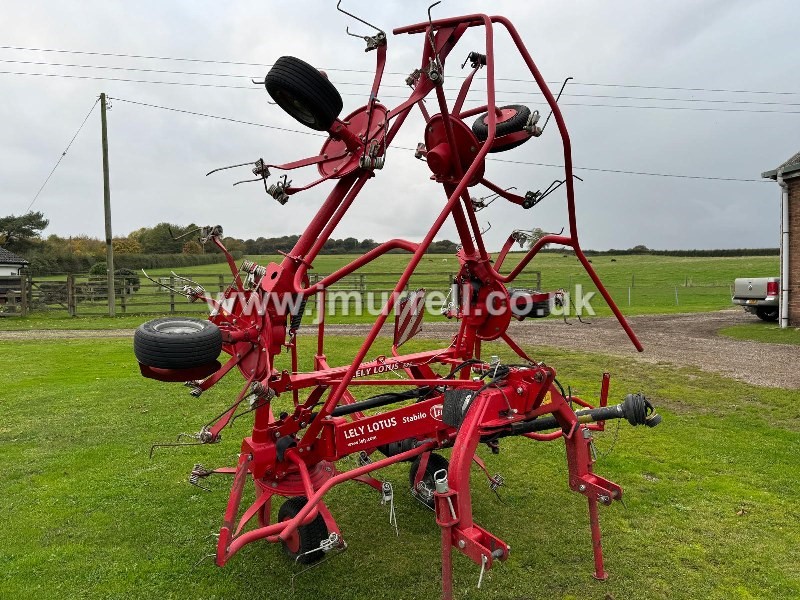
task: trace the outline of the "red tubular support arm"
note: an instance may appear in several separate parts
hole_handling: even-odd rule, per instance
[[[394,239],[383,243],[376,247],[349,264],[329,275],[313,285],[309,287],[298,290],[298,293],[307,297],[312,295],[332,284],[349,274],[389,251],[395,249],[402,249],[410,252],[414,252],[418,249],[419,245],[409,241],[400,239]]]

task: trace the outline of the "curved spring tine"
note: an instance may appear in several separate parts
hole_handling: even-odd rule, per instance
[[[192,446],[199,445],[203,445],[203,442],[194,442],[190,443],[161,443],[153,444],[150,449],[149,456],[150,460],[153,458],[153,454],[156,448],[173,447]]]
[[[385,31],[378,27],[353,14],[348,12],[341,8],[342,0],[339,0],[337,4],[336,9],[346,15],[368,26],[385,35]],[[346,27],[347,34],[352,36],[362,38],[362,39],[366,36],[360,36],[350,33]]]
[[[261,181],[265,178],[261,177],[260,177],[258,178],[247,180],[241,180],[234,183],[233,182],[233,186],[235,186],[243,183],[256,182]]]
[[[175,236],[172,231],[171,226],[168,226],[168,230],[171,237],[173,241],[176,241],[200,231],[202,231],[203,227],[198,227],[185,233],[178,236]]]
[[[432,21],[431,10],[436,6],[442,2],[442,0],[438,0],[430,5],[427,10],[427,11],[429,22],[432,26]]]
[[[207,176],[220,171],[240,167],[245,166],[249,166],[254,164],[252,161],[244,163],[238,164],[222,167],[211,170],[205,175]]]
[[[438,62],[439,57],[436,51],[432,22],[431,10],[436,6],[442,2],[442,0],[438,0],[430,5],[427,10],[429,22],[430,31],[429,35],[429,39],[432,51],[432,57]]]
[[[364,36],[350,32],[349,27],[346,27],[346,33],[347,35],[361,39],[368,39],[369,36]]]
[[[193,284],[197,286],[202,287],[199,283],[189,278],[177,275],[174,271],[171,271],[171,275],[176,278],[182,281],[184,281]]]
[[[144,276],[149,280],[159,286],[171,292],[179,295],[186,296],[185,292],[175,289],[177,288],[172,287],[154,279],[147,274],[144,269],[141,269]]]
[[[266,85],[266,79],[262,81],[258,81],[254,79],[251,78],[251,83],[258,85]],[[276,104],[278,103],[267,100],[267,104],[272,105],[278,105]]]
[[[574,79],[571,76],[566,78],[562,84],[561,88],[556,98],[556,103],[558,102],[569,80]],[[554,111],[551,110],[543,126],[541,131],[543,133]]]
[[[546,196],[553,192],[566,182],[563,180],[554,180],[539,197],[538,200],[539,201],[543,200]],[[572,176],[582,182],[585,180],[574,174]]]

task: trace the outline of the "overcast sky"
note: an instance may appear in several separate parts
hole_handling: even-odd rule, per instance
[[[562,102],[577,167],[757,180],[800,149],[800,86],[797,79],[799,2],[727,0],[560,2],[445,1],[433,10],[435,18],[482,11],[505,15],[515,23],[545,78],[552,83],[573,76]],[[335,2],[85,1],[78,3],[4,0],[1,45],[23,47],[269,64],[282,55],[294,55],[326,71],[343,96],[345,115],[365,102],[375,60],[359,39],[345,36],[345,25],[358,34],[372,33],[335,10]],[[292,197],[285,207],[266,195],[258,184],[230,186],[250,173],[245,168],[204,177],[211,168],[263,158],[268,162],[286,162],[316,154],[324,138],[210,119],[114,101],[108,118],[114,235],[162,222],[221,224],[228,235],[244,238],[300,233],[333,185],[329,183]],[[659,248],[778,247],[779,193],[776,183],[713,181],[610,173],[577,169],[578,226],[583,248],[626,248],[639,244]],[[0,214],[23,213],[101,91],[114,97],[300,130],[304,127],[267,102],[265,88],[235,89],[65,78],[1,73]],[[382,239],[396,237],[421,238],[442,205],[444,194],[409,150],[390,149],[385,169],[372,180],[333,236]],[[46,234],[104,236],[99,109],[95,111],[33,207],[51,219]],[[247,86],[250,79],[33,64],[24,61],[263,77],[269,67],[0,49],[1,71]],[[498,201],[479,214],[491,249],[498,249],[512,229],[537,227],[556,232],[567,224],[563,190],[529,211]],[[543,109],[543,102],[504,33],[497,33],[497,78],[526,80],[497,82],[498,100]],[[400,103],[406,74],[418,67],[423,37],[389,35],[387,72],[380,97],[390,108]],[[345,0],[344,7],[387,30],[426,19],[427,2],[372,2]],[[520,191],[543,189],[561,173],[558,168],[487,162],[487,178]],[[557,128],[549,127],[544,136],[494,158],[563,165]],[[482,35],[466,34],[446,65],[446,89],[459,86],[460,64],[470,50],[483,50]],[[415,110],[395,142],[413,148],[423,137],[423,121]],[[795,94],[712,92],[581,85],[589,83],[780,92]],[[670,109],[610,108],[585,104],[665,106]],[[295,184],[312,180],[314,169],[293,174]],[[450,222],[438,238],[457,238]],[[734,102],[677,102],[675,98]],[[484,79],[472,86],[483,91]]]

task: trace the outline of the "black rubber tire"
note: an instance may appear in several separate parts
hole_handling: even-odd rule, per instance
[[[414,438],[407,438],[402,440],[379,446],[377,446],[377,450],[382,453],[386,457],[391,457],[413,449],[417,446],[417,440]],[[406,459],[407,462],[412,459]]]
[[[507,106],[498,107],[502,110],[507,109],[514,109],[518,112],[508,120],[496,124],[495,140],[502,136],[522,131],[530,118],[531,112],[529,108],[523,105],[507,105]],[[488,116],[488,112],[479,116],[474,122],[472,126],[472,131],[480,142],[486,141],[488,134],[488,126],[486,122]],[[501,147],[493,148],[488,151],[494,153],[505,151],[519,146],[526,142],[530,138],[525,138],[513,144]]]
[[[322,515],[318,514],[316,518],[306,525],[300,526],[297,531],[299,542],[296,550],[292,550],[286,543],[282,542],[283,549],[291,559],[301,564],[310,564],[321,560],[324,556],[323,550],[312,551],[319,548],[321,542],[329,538],[329,533]],[[278,522],[294,518],[307,502],[307,497],[300,496],[288,498],[281,506],[278,513]]]
[[[222,350],[222,336],[218,327],[209,321],[185,317],[164,317],[144,323],[137,328],[134,335],[134,353],[139,363],[150,367],[168,369],[188,369],[204,366],[215,362]]]
[[[343,104],[340,94],[330,81],[315,68],[302,60],[291,56],[284,56],[277,59],[265,78],[265,86],[270,96],[288,114],[301,123],[315,130],[322,131],[328,130],[342,110]]]
[[[463,389],[450,389],[444,392],[443,404],[442,421],[451,427],[458,429],[461,425],[465,416],[477,394],[475,390]]]
[[[777,307],[756,307],[756,314],[759,319],[769,322],[774,322],[778,320],[779,316],[779,311]]]
[[[439,454],[431,453],[423,476],[421,481],[425,483],[426,487],[431,490],[435,490],[434,478],[434,474],[441,469],[447,470],[449,466],[449,460]],[[410,468],[409,475],[409,484],[412,490],[414,489],[414,482],[421,463],[421,455],[415,459]],[[431,508],[434,508],[434,500],[432,496],[430,499],[419,499]]]

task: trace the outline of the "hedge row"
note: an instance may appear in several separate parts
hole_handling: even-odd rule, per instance
[[[583,250],[584,254],[588,256],[617,255],[649,255],[683,257],[732,257],[755,256],[779,256],[780,252],[779,248],[759,248],[751,249],[744,248],[740,249],[713,249],[703,250],[699,249],[679,250],[667,250],[613,249],[601,251],[595,250]],[[561,254],[573,251],[569,248],[557,247],[552,247],[542,250],[542,252],[549,253],[557,253]],[[511,253],[524,252],[525,251],[515,251]]]
[[[116,269],[130,269],[136,271],[141,269],[176,268],[219,263],[225,259],[219,253],[193,255],[189,254],[119,254],[114,256],[114,264]],[[102,261],[95,257],[82,255],[50,256],[38,254],[30,258],[29,270],[35,275],[50,275],[68,273],[87,273],[93,265]],[[231,253],[237,259],[241,258],[242,252],[235,251]]]

